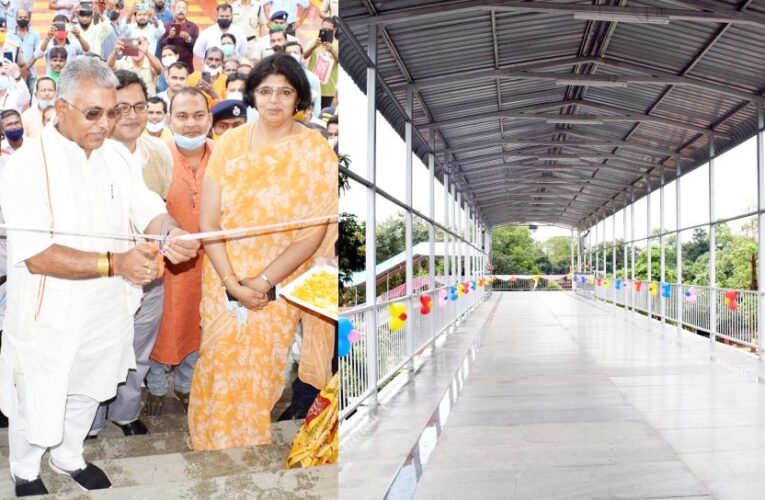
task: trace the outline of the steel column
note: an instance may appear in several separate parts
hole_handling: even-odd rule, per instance
[[[709,175],[708,179],[709,203],[709,225],[710,229],[709,240],[709,262],[710,310],[710,333],[709,337],[711,347],[714,347],[716,339],[717,322],[716,293],[715,289],[717,285],[716,280],[716,228],[714,223],[715,217],[714,160],[715,149],[714,146],[714,136],[710,134],[709,141]]]
[[[367,178],[373,185],[367,188],[367,206],[365,236],[366,266],[366,304],[375,306],[376,302],[376,195],[374,187],[376,180],[376,76],[377,51],[378,45],[377,26],[372,25],[368,26],[368,56],[371,64],[367,69],[366,75],[367,89],[366,93],[367,101]],[[376,311],[373,307],[371,314],[367,314],[366,321],[366,349],[368,384],[373,390],[369,400],[371,406],[378,406],[377,384],[378,380],[378,368]]]
[[[412,152],[413,112],[413,93],[411,89],[407,89],[406,98],[406,106],[407,120],[405,126],[405,201],[408,208],[405,212],[405,265],[406,295],[410,297],[413,293],[413,247],[412,234],[413,216],[412,212],[413,198],[413,185],[412,181],[413,175]],[[410,358],[406,368],[414,372],[414,353],[415,349],[414,326],[413,321],[406,321],[406,340],[407,352]],[[414,308],[411,298],[408,303],[410,309]],[[409,309],[408,314],[413,315],[414,311]]]

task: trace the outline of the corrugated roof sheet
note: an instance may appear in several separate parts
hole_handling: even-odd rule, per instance
[[[419,8],[433,8],[426,18],[409,16],[398,22],[381,24],[378,40],[378,72],[389,89],[377,88],[378,109],[402,137],[407,84],[416,83],[413,116],[415,153],[425,160],[431,129],[437,132],[436,151],[439,165],[447,154],[459,186],[475,204],[481,218],[490,225],[539,221],[574,226],[587,226],[606,206],[621,205],[633,187],[641,197],[647,181],[656,188],[658,175],[644,176],[647,171],[664,165],[668,182],[673,178],[677,163],[664,153],[676,152],[684,158],[681,171],[686,172],[708,161],[709,137],[699,131],[714,127],[716,151],[722,152],[748,139],[755,131],[755,107],[748,98],[712,89],[666,83],[666,76],[679,76],[749,94],[765,90],[765,26],[672,20],[668,25],[576,19],[571,12],[543,11],[548,2],[569,7],[600,5],[617,6],[615,0],[523,2],[524,12],[501,10],[515,2],[476,1],[342,0],[341,13],[345,30],[366,51],[368,34],[365,23],[381,15],[396,14]],[[559,84],[548,75],[622,78],[651,76],[662,79],[661,84],[631,83],[623,87]],[[347,38],[341,44],[341,64],[361,89],[366,90],[366,59]],[[710,2],[676,2],[668,0],[643,0],[627,2],[627,8],[640,7],[692,11],[694,4],[708,6]],[[603,116],[602,123],[558,123],[555,115]],[[745,7],[753,12],[765,13],[765,0],[754,0]],[[717,1],[722,12],[740,7],[736,0]],[[503,206],[503,200],[530,200],[526,207]],[[619,122],[624,114],[649,117]],[[536,2],[541,12],[527,11]],[[595,144],[550,144],[554,141]],[[455,6],[463,8],[459,13],[449,12]],[[654,117],[675,123],[649,121]],[[450,79],[436,83],[430,80],[443,77]],[[496,70],[517,72],[497,75]],[[489,73],[477,80],[474,74]],[[481,119],[465,119],[478,114]]]

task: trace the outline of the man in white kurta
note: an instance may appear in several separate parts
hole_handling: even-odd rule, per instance
[[[84,489],[98,489],[111,486],[104,472],[82,458],[83,442],[100,401],[110,399],[135,363],[133,349],[133,316],[143,295],[140,285],[156,278],[160,268],[148,254],[149,245],[127,240],[8,230],[8,302],[0,361],[0,407],[9,417],[10,470],[16,482],[16,496],[44,493],[45,488],[39,477],[40,459],[47,448],[51,449],[51,465],[55,472],[68,474]],[[11,157],[0,179],[0,205],[7,224],[65,231],[125,235],[137,232],[158,233],[160,227],[177,227],[165,212],[163,200],[145,186],[140,168],[123,145],[106,138],[115,120],[116,81],[106,65],[91,58],[79,58],[62,71],[56,105],[59,123],[48,123],[40,139],[33,139]],[[183,261],[188,241],[178,246],[173,237],[183,233],[176,228],[168,234],[174,247],[164,247],[167,259]],[[110,277],[104,277],[99,263],[105,252],[112,252],[114,265],[109,267]],[[105,111],[95,120],[86,118],[94,109]]]

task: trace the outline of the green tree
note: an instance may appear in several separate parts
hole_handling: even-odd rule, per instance
[[[571,257],[571,238],[568,236],[556,236],[548,239],[543,242],[541,246],[550,264],[549,274],[564,274],[569,272]]]
[[[530,230],[526,227],[503,227],[494,229],[492,233],[492,260],[495,274],[531,274],[543,272],[545,264],[549,265],[549,261],[538,243],[532,238]]]
[[[364,269],[365,265],[365,226],[363,222],[359,223],[355,215],[347,213],[341,213],[339,217],[339,233],[338,237],[339,255],[339,266],[340,286],[341,290],[351,282],[352,273]]]
[[[376,230],[376,258],[378,263],[386,260],[406,250],[405,237],[405,219],[403,213],[398,213],[377,225]],[[413,218],[412,227],[412,241],[413,245],[429,240],[429,224],[418,218]]]

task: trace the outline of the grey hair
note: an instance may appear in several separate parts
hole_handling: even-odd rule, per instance
[[[69,101],[73,100],[75,94],[80,86],[82,81],[87,81],[100,87],[111,88],[116,88],[119,82],[114,73],[104,61],[87,56],[79,56],[66,63],[60,74],[58,85],[56,91],[56,97]]]

